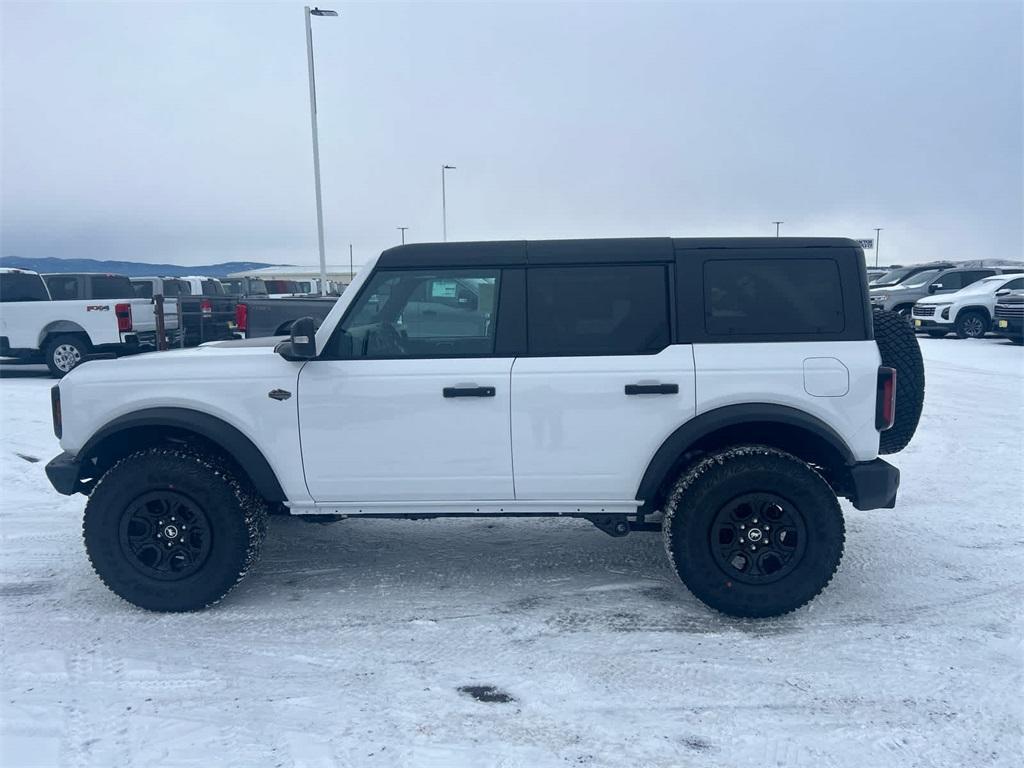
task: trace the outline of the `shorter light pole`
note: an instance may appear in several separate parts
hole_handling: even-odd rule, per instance
[[[453,170],[457,167],[445,164],[444,164],[441,166],[442,186],[442,208],[443,230],[443,241],[447,242],[446,204],[445,172],[448,170]]]
[[[882,228],[873,228],[876,233],[875,244],[875,266],[877,269],[879,260],[880,238],[880,231],[882,231]]]
[[[401,244],[404,245],[405,243],[405,232],[410,228],[405,226],[401,226],[396,228],[401,231]]]
[[[776,236],[778,239],[779,235],[780,225],[786,222],[782,221],[774,221],[771,223],[775,224],[776,228]]]
[[[350,278],[349,282],[352,282],[354,270],[353,265],[353,246],[350,242],[349,246],[350,256]]]

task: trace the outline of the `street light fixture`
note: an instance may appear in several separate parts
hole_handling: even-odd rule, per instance
[[[444,164],[441,166],[442,186],[442,207],[443,229],[443,240],[447,242],[446,204],[445,172],[448,170],[455,170],[457,167],[450,165]]]
[[[781,224],[786,222],[782,221],[773,221],[772,223],[776,225],[776,236],[778,239],[779,235],[779,229]]]
[[[401,244],[404,245],[405,243],[405,232],[410,228],[406,226],[400,226],[395,229],[401,230]]]
[[[320,272],[320,283],[321,295],[327,295],[327,278],[322,207],[316,99],[311,16],[325,17],[338,16],[337,12],[332,10],[315,8],[311,10],[309,6],[304,7],[310,101],[311,126],[312,136],[315,191]]]

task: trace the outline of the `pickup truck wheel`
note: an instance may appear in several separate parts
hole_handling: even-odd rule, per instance
[[[896,384],[895,421],[891,428],[880,433],[879,452],[883,454],[897,453],[907,446],[916,432],[923,406],[925,390],[925,373],[923,360],[916,334],[906,321],[895,312],[875,311],[873,317],[875,340],[879,350],[882,365],[896,369],[897,373]]]
[[[710,607],[733,617],[755,618],[779,616],[799,608],[819,594],[831,580],[842,557],[845,535],[842,513],[831,487],[813,468],[790,454],[766,446],[741,446],[708,456],[682,475],[670,495],[664,511],[663,534],[668,555],[679,578],[695,596]]]
[[[88,354],[88,345],[80,336],[65,334],[54,337],[47,343],[45,351],[45,361],[52,376],[56,378],[61,378],[82,362],[83,358]]]
[[[238,583],[257,560],[266,528],[267,506],[216,457],[191,449],[159,447],[143,450],[121,460],[104,475],[92,493],[86,507],[83,531],[88,556],[98,576],[116,595],[146,610],[175,612],[198,610],[218,602]]]

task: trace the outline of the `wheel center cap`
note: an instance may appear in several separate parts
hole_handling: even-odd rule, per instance
[[[757,528],[751,528],[747,533],[747,538],[752,542],[756,543],[761,541],[763,537],[763,534],[761,530]]]
[[[178,537],[179,533],[179,529],[174,525],[167,525],[163,531],[165,537],[169,539],[173,539]]]

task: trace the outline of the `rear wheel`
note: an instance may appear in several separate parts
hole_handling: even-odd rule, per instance
[[[83,530],[88,555],[98,576],[116,595],[147,610],[179,612],[200,609],[219,601],[239,582],[258,558],[266,526],[266,504],[214,456],[191,450],[161,447],[142,450],[120,461],[104,475],[91,495],[85,511]]]
[[[705,604],[727,615],[754,618],[777,616],[795,610],[817,596],[830,581],[842,557],[845,534],[843,518],[833,490],[813,468],[790,454],[765,446],[741,446],[709,456],[690,469],[677,482],[666,505],[663,526],[666,548],[674,568],[686,587]]]
[[[956,334],[960,338],[981,338],[987,333],[989,325],[988,319],[983,313],[973,310],[969,310],[960,313],[957,317],[955,325]]]
[[[53,338],[47,343],[44,354],[46,364],[52,376],[58,378],[62,377],[79,365],[88,353],[88,344],[82,337],[71,334],[63,334]]]

